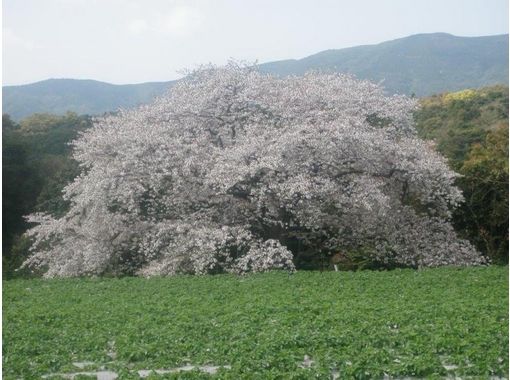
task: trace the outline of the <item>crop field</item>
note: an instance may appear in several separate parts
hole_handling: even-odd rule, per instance
[[[62,378],[136,379],[140,378],[257,379],[432,378],[456,377],[471,378],[508,377],[508,267],[480,268],[343,272],[277,272],[250,275],[182,276],[167,278],[101,278],[45,280],[43,279],[3,281],[3,375],[5,379]]]

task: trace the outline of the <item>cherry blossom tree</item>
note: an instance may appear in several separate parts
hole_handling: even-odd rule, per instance
[[[256,67],[232,62],[224,67],[205,66],[193,72],[152,104],[101,118],[74,143],[74,155],[84,172],[65,188],[63,197],[71,203],[68,213],[60,218],[42,214],[32,214],[28,220],[38,224],[27,233],[34,238],[33,254],[23,265],[43,270],[48,277],[105,274],[169,275],[179,273],[203,273],[263,271],[278,268],[294,270],[293,254],[300,245],[324,254],[363,248],[371,260],[385,265],[413,267],[480,264],[485,261],[469,243],[458,239],[450,223],[451,212],[462,200],[462,195],[454,185],[456,175],[430,143],[416,137],[412,115],[417,102],[404,96],[386,96],[380,86],[345,75],[312,72],[300,77],[277,78],[257,72]]]

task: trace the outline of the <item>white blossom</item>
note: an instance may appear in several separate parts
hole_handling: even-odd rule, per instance
[[[481,264],[483,259],[468,242],[458,239],[450,223],[451,210],[462,201],[462,195],[454,185],[456,175],[433,147],[416,136],[412,116],[417,102],[404,96],[386,96],[380,86],[345,75],[312,72],[300,77],[277,78],[260,73],[253,67],[232,62],[225,67],[204,66],[175,85],[169,93],[149,105],[96,119],[94,126],[74,142],[74,155],[84,172],[64,189],[64,197],[72,203],[67,214],[58,219],[38,214],[29,217],[37,225],[27,233],[35,238],[34,252],[24,265],[45,270],[48,277],[114,273],[134,273],[148,276],[181,273],[203,273],[261,271],[277,268],[294,269],[290,244],[298,241],[321,252],[337,252],[361,247],[368,248],[373,261],[413,267]]]

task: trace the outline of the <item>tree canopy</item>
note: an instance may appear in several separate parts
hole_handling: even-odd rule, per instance
[[[74,143],[74,157],[83,169],[83,173],[64,189],[64,196],[70,203],[69,211],[60,217],[39,213],[31,215],[30,221],[38,224],[28,232],[35,240],[34,253],[24,265],[45,271],[46,276],[72,276],[109,273],[118,274],[165,275],[179,273],[204,273],[261,271],[276,268],[293,269],[302,250],[328,254],[350,250],[363,250],[370,259],[382,265],[412,267],[479,264],[485,261],[468,242],[457,237],[450,223],[451,212],[462,200],[462,193],[453,185],[457,176],[430,144],[417,137],[413,122],[414,100],[403,96],[385,96],[380,86],[339,74],[309,73],[301,77],[276,78],[259,72],[252,67],[231,63],[225,67],[205,67],[192,73],[152,104],[101,118]]]

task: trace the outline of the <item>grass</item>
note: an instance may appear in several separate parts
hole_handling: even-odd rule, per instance
[[[386,272],[299,272],[293,275],[277,272],[240,277],[229,275],[195,277],[96,279],[16,280],[3,282],[3,378],[38,378],[43,374],[77,372],[71,362],[92,361],[91,369],[103,366],[118,373],[121,379],[138,378],[134,370],[169,368],[190,364],[231,365],[232,369],[222,369],[216,375],[194,372],[167,374],[165,378],[286,379],[330,378],[334,369],[342,378],[383,378],[386,374],[396,377],[442,378],[448,376],[486,378],[492,375],[508,377],[508,266],[460,269],[397,270]],[[309,368],[299,367],[306,354],[314,361]]]

